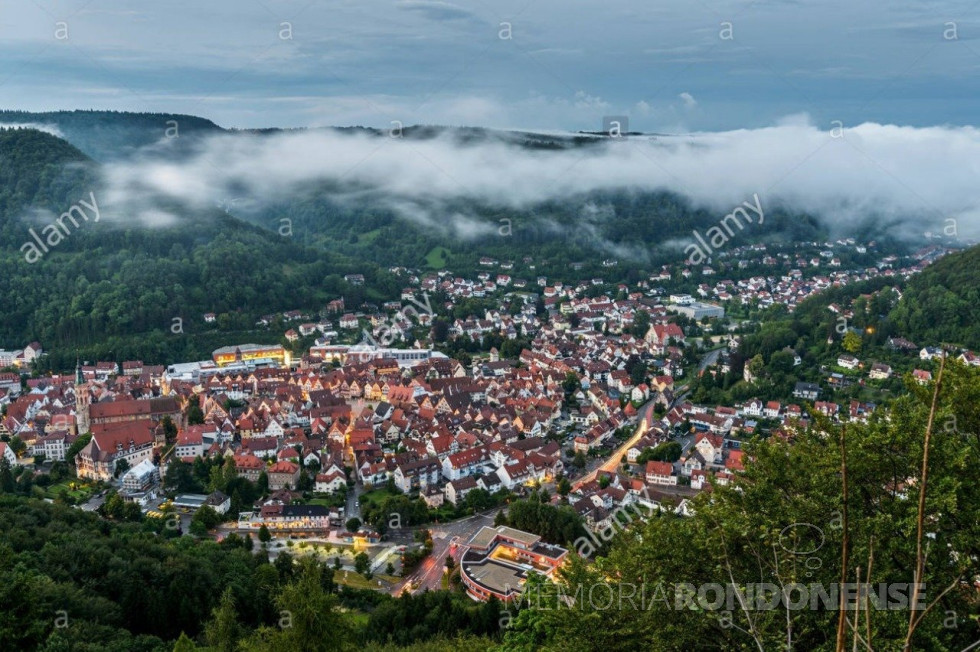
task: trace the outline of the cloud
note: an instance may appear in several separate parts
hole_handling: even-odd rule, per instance
[[[474,17],[473,13],[469,10],[450,3],[437,0],[399,0],[395,5],[400,9],[413,12],[418,13],[432,20],[442,21],[457,20],[467,20]]]
[[[799,115],[767,128],[661,137],[630,137],[572,149],[523,149],[505,138],[457,139],[451,132],[429,139],[380,137],[329,130],[292,131],[272,135],[226,134],[205,139],[197,153],[182,161],[148,154],[105,168],[107,212],[138,216],[150,202],[156,211],[177,201],[201,208],[233,200],[259,206],[287,200],[327,185],[335,201],[381,201],[406,219],[429,225],[447,225],[460,237],[481,237],[489,230],[459,208],[469,201],[502,209],[525,210],[551,200],[562,200],[607,190],[670,191],[686,197],[697,206],[724,213],[757,193],[765,210],[778,205],[817,216],[832,228],[849,229],[866,217],[895,222],[903,235],[941,230],[946,219],[956,219],[961,237],[980,236],[980,200],[975,187],[980,168],[980,130],[972,127],[917,128],[866,123],[835,132],[818,129]],[[603,219],[600,207],[583,221],[595,224]]]
[[[697,102],[691,94],[687,92],[681,92],[678,96],[684,103],[687,108],[692,108],[697,106]]]

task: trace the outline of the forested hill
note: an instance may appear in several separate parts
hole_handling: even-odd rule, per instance
[[[75,148],[50,134],[25,129],[0,132],[0,292],[5,316],[0,322],[0,347],[13,348],[37,339],[53,354],[47,361],[55,370],[70,367],[77,351],[84,358],[133,358],[156,363],[205,358],[230,337],[249,337],[258,316],[298,308],[311,309],[344,294],[357,303],[394,297],[403,282],[376,265],[338,253],[326,254],[304,245],[298,238],[284,237],[233,218],[216,209],[197,211],[181,207],[177,224],[156,228],[133,227],[105,220],[82,221],[34,263],[26,258],[24,248],[32,239],[29,228],[39,231],[71,206],[100,194],[98,168]],[[204,326],[203,313],[217,312],[224,335]],[[353,289],[343,279],[344,274],[364,273],[367,284]]]
[[[309,179],[280,197],[256,196],[253,184],[224,180],[209,186],[215,195],[209,199],[237,218],[272,231],[287,219],[296,238],[314,247],[385,265],[447,270],[466,275],[482,270],[477,261],[484,257],[518,262],[529,258],[534,268],[513,268],[516,279],[543,275],[568,282],[597,277],[612,281],[636,281],[644,271],[682,260],[684,242],[691,240],[693,230],[703,232],[716,224],[724,213],[704,208],[670,191],[618,186],[517,205],[494,204],[474,197],[416,193],[400,196],[383,188],[358,188],[353,180],[319,177],[310,169]],[[224,133],[229,138],[253,139],[258,135],[273,137],[282,130],[226,130],[205,119],[183,115],[74,111],[50,113],[0,112],[0,124],[33,124],[57,130],[65,139],[100,163],[121,160],[138,152],[141,162],[155,157],[168,163],[192,160],[206,150],[203,138]],[[608,143],[606,137],[578,134],[547,134],[462,127],[406,126],[398,133],[403,139],[420,142],[437,139],[458,148],[504,147],[526,157],[528,149],[543,157],[556,150],[580,150],[584,156]],[[817,216],[766,203],[764,228],[739,231],[739,245],[757,241],[821,241],[834,235]],[[358,127],[309,130],[378,139],[380,145],[391,139],[387,130]],[[891,241],[871,219],[862,231],[856,223],[848,235],[887,244]],[[622,261],[618,270],[601,265],[606,258]],[[241,152],[256,146],[243,141]],[[668,135],[647,137],[670,140]]]
[[[7,124],[25,124],[57,130],[69,142],[95,160],[102,161],[124,158],[131,155],[141,148],[154,144],[169,136],[178,144],[188,144],[195,136],[221,132],[222,128],[205,118],[179,114],[139,113],[108,111],[77,110],[39,113],[19,111],[0,111],[0,126]]]
[[[29,207],[53,208],[64,204],[68,193],[80,185],[88,173],[89,160],[83,153],[66,141],[32,129],[0,130],[0,225],[6,225],[16,216],[17,212]]]
[[[980,348],[980,246],[974,246],[968,250],[942,258],[911,280],[899,304],[892,312],[891,319],[895,322],[903,336],[915,342],[941,342],[963,346],[975,349]]]

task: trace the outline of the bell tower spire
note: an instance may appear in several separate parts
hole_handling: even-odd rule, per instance
[[[90,431],[90,410],[91,396],[90,389],[85,381],[79,359],[76,363],[75,392],[75,413],[76,431],[79,435],[84,434]]]

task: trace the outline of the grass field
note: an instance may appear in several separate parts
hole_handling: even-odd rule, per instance
[[[373,506],[380,505],[384,500],[392,495],[388,492],[386,488],[383,487],[378,489],[374,489],[359,496],[359,500],[362,504],[369,503]]]
[[[445,267],[447,259],[451,254],[450,250],[444,247],[435,247],[426,255],[425,260],[426,266],[432,269],[441,269]]]
[[[381,230],[380,229],[376,229],[359,235],[358,239],[358,243],[369,244],[373,243],[377,238],[380,234]]]
[[[365,579],[362,575],[351,570],[347,571],[342,570],[334,573],[334,578],[335,582],[353,588],[377,590],[381,590],[386,589],[397,583],[398,579],[391,576],[381,574],[375,575],[369,580]],[[380,580],[381,586],[377,585]]]
[[[92,496],[94,492],[93,488],[87,485],[81,483],[75,479],[70,479],[55,485],[48,487],[46,493],[47,498],[53,499],[62,494],[67,494],[77,501],[82,501],[86,500]],[[74,490],[70,485],[75,484]]]

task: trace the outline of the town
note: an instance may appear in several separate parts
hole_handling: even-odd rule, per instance
[[[533,283],[486,271],[469,280],[444,272],[403,271],[408,282],[398,301],[374,310],[345,305],[343,296],[320,309],[265,316],[256,327],[292,321],[280,344],[228,343],[207,360],[151,365],[138,360],[81,362],[71,375],[29,373],[45,353],[37,341],[17,351],[0,351],[1,460],[8,483],[110,518],[155,519],[168,535],[257,539],[271,554],[309,554],[334,563],[340,582],[393,593],[445,588],[451,575],[473,599],[511,601],[530,570],[551,574],[570,550],[542,540],[542,533],[522,530],[517,505],[529,499],[569,510],[594,550],[598,534],[619,528],[616,514],[631,507],[688,515],[692,496],[730,482],[745,468],[743,443],[760,436],[790,438],[816,415],[836,421],[864,421],[875,411],[875,402],[833,400],[836,389],[888,380],[898,373],[890,365],[847,353],[853,328],[840,329],[841,352],[824,377],[794,383],[791,396],[756,396],[722,405],[694,400],[709,379],[730,375],[743,337],[757,328],[749,311],[781,306],[788,312],[825,290],[877,278],[907,278],[946,251],[927,247],[900,266],[897,256],[884,256],[874,267],[843,271],[833,249],[868,250],[852,241],[812,244],[825,250],[811,258],[765,245],[750,245],[721,255],[715,266],[732,274],[732,279],[698,283],[691,278],[717,276],[713,267],[664,269],[632,286],[592,280],[569,285],[539,277]],[[889,338],[916,380],[928,383],[937,348]],[[738,373],[749,388],[766,370],[747,360]],[[853,306],[831,304],[828,309],[846,323],[854,318]],[[490,306],[480,314],[458,314],[476,298]],[[480,266],[510,270],[514,264],[483,258]],[[757,267],[784,267],[779,274],[756,275]],[[960,360],[978,366],[980,357],[963,350]],[[802,363],[792,348],[786,354],[790,369]]]

